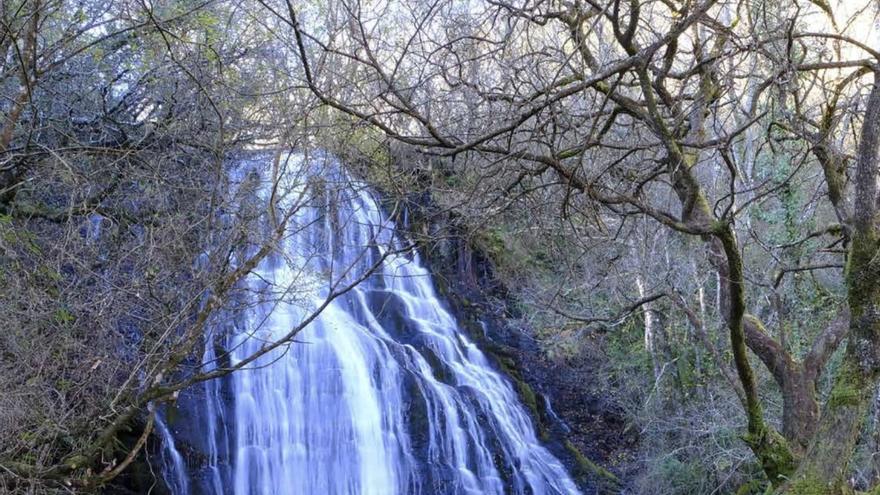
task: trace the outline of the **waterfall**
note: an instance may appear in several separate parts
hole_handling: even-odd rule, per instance
[[[579,492],[559,460],[541,445],[530,419],[511,384],[464,333],[436,293],[431,276],[415,251],[403,249],[405,240],[395,233],[395,223],[383,212],[370,190],[350,177],[331,158],[305,160],[300,154],[282,158],[283,195],[263,184],[258,193],[264,202],[275,199],[283,211],[296,209],[282,247],[267,258],[245,282],[246,301],[230,320],[217,322],[211,337],[223,343],[205,345],[205,368],[217,366],[224,354],[232,366],[286,334],[326,300],[330,283],[351,284],[373,268],[372,274],[332,302],[291,342],[225,378],[200,385],[179,403],[173,431],[202,455],[183,466],[176,462],[164,467],[173,492],[224,494],[384,495],[401,494],[571,494]],[[239,178],[258,174],[266,184],[273,175],[268,157],[241,164]]]

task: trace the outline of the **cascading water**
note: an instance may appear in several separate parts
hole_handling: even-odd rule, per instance
[[[325,307],[290,346],[279,348],[242,370],[204,385],[179,405],[181,418],[172,428],[202,452],[200,460],[165,465],[171,491],[193,493],[337,495],[448,494],[570,494],[579,492],[560,462],[540,444],[530,420],[508,380],[494,370],[485,356],[463,333],[436,294],[430,275],[414,252],[404,252],[394,226],[365,187],[352,180],[337,166],[302,165],[302,158],[293,176],[308,178],[300,184],[286,184],[285,208],[297,208],[281,250],[264,260],[246,283],[254,304],[239,313],[232,331],[226,327],[222,350],[206,344],[204,362],[211,367],[220,354],[227,354],[231,366],[287,333],[327,300],[331,281],[342,287],[374,269],[371,275]],[[165,458],[178,459],[169,435]],[[257,161],[242,167],[266,175]]]

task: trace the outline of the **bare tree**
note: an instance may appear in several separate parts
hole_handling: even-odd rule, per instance
[[[285,69],[270,62],[279,51],[261,14],[235,2],[170,3],[29,1],[2,3],[1,53],[0,198],[0,307],[8,329],[0,338],[0,491],[13,493],[92,491],[110,485],[134,462],[141,462],[159,408],[192,385],[264,364],[266,354],[282,352],[325,307],[371,274],[378,264],[335,267],[331,274],[312,274],[306,266],[310,259],[295,260],[285,254],[285,240],[302,225],[301,213],[333,190],[364,186],[349,180],[319,185],[309,176],[334,163],[311,155],[308,139],[320,119],[307,117],[315,109],[309,100],[290,93],[289,80],[272,72]],[[253,303],[244,282],[267,257],[278,257],[302,275],[289,287],[275,287],[276,297],[290,299],[321,289],[326,296],[289,330],[234,364],[202,363],[204,346],[223,340],[229,329],[216,322],[225,314]],[[261,166],[245,175],[240,166],[257,159]],[[294,147],[307,156],[285,153]],[[265,149],[257,157],[248,147]],[[385,250],[387,256],[408,245]],[[376,237],[372,247],[388,240]]]
[[[727,330],[747,425],[745,440],[778,490],[797,493],[818,487],[830,494],[848,491],[846,472],[870,394],[876,384],[871,317],[873,233],[877,167],[873,84],[866,95],[859,86],[878,66],[877,50],[858,39],[867,6],[840,25],[829,4],[745,5],[725,2],[613,2],[489,2],[467,7],[444,1],[420,4],[333,2],[329,8],[338,14],[325,24],[287,2],[262,4],[290,29],[282,38],[302,61],[305,81],[320,102],[370,124],[397,140],[444,159],[450,174],[472,177],[493,193],[486,203],[500,205],[515,194],[554,194],[563,216],[575,215],[584,223],[625,225],[631,215],[647,216],[670,230],[701,239],[709,266],[717,275],[718,313]],[[744,257],[756,249],[765,250],[777,268],[759,291],[774,290],[788,274],[841,269],[847,256],[848,303],[825,328],[816,328],[807,349],[794,352],[784,338],[774,338],[760,318],[748,311],[751,280]],[[776,254],[782,251],[750,228],[757,205],[779,196],[786,186],[803,180],[826,192],[811,199],[808,206],[825,225],[791,245],[828,235],[843,249],[813,251],[790,267]],[[781,435],[766,418],[758,381],[746,351],[750,348],[774,378],[784,400]],[[846,336],[850,343],[835,388],[820,415],[818,381],[835,350]],[[756,163],[782,145],[792,160],[780,181],[756,177]],[[855,214],[846,212],[850,194]],[[823,181],[809,178],[818,168]],[[845,134],[860,128],[855,139]]]

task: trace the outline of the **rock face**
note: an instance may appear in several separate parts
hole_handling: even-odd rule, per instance
[[[462,325],[505,373],[513,380],[524,403],[528,405],[542,438],[556,455],[567,462],[571,471],[578,477],[586,493],[618,493],[625,490],[625,478],[638,442],[637,432],[627,429],[625,412],[601,388],[596,377],[599,367],[585,347],[578,356],[563,360],[550,360],[541,350],[538,342],[525,330],[510,323],[510,318],[518,316],[515,312],[515,295],[499,281],[492,262],[487,255],[476,250],[456,221],[454,215],[433,205],[430,196],[409,197],[408,227],[414,239],[419,239],[420,247],[441,293]]]
[[[254,362],[251,368],[187,390],[156,424],[165,448],[161,451],[166,479],[175,494],[222,493],[355,493],[374,494],[397,493],[566,494],[581,493],[565,465],[546,448],[548,444],[564,458],[568,445],[553,441],[553,430],[566,428],[520,375],[517,360],[476,329],[477,320],[471,317],[472,328],[463,331],[461,318],[453,316],[417,253],[396,251],[403,241],[395,232],[397,224],[384,213],[367,187],[348,187],[352,182],[340,165],[321,170],[338,189],[309,191],[317,197],[298,210],[281,245],[242,283],[244,302],[233,318],[217,318],[221,349],[227,349],[231,364],[242,361],[263,349],[266,341],[289,338],[288,330],[303,322],[310,322],[296,337],[303,344],[278,349]],[[306,301],[278,298],[278,287],[288,291],[304,282],[297,273],[326,273],[338,283],[357,283],[328,302],[324,291],[305,292]],[[205,366],[216,366],[219,353],[210,344],[204,351]],[[494,358],[479,350],[467,333],[486,343]],[[582,458],[579,467],[598,475],[603,472]],[[596,493],[596,486],[584,479],[585,493]],[[487,336],[496,325],[483,318]],[[515,380],[507,381],[500,371],[507,371]],[[317,317],[310,316],[312,308],[321,308]],[[347,267],[334,275],[334,267]]]

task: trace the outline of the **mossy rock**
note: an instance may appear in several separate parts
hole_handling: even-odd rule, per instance
[[[569,452],[576,463],[575,475],[585,481],[596,481],[603,493],[618,493],[622,487],[622,484],[618,477],[606,469],[596,464],[583,455],[577,447],[570,440],[565,440],[564,444],[567,451]]]

